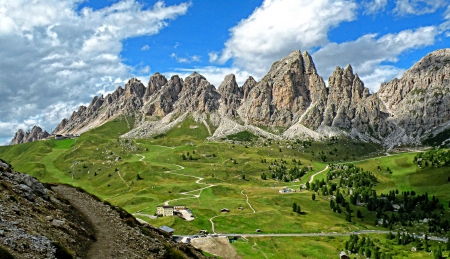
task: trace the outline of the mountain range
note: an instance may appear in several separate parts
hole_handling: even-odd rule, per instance
[[[176,75],[169,79],[159,73],[152,74],[146,86],[136,78],[130,79],[124,88],[119,87],[112,93],[105,96],[95,97],[88,106],[81,106],[69,118],[63,119],[52,134],[80,134],[121,115],[134,116],[136,119],[131,131],[122,136],[128,138],[146,138],[166,132],[189,116],[204,124],[210,133],[210,139],[218,139],[243,131],[249,131],[256,135],[274,139],[302,139],[307,138],[320,139],[333,136],[345,136],[364,141],[379,143],[387,147],[399,145],[419,145],[447,132],[450,127],[450,49],[440,49],[429,54],[404,73],[403,77],[382,84],[378,92],[372,94],[349,64],[346,68],[337,67],[329,78],[327,84],[317,72],[312,57],[306,52],[295,51],[272,65],[268,73],[258,82],[253,77],[249,77],[242,86],[238,85],[234,74],[227,75],[218,88],[208,82],[206,78],[195,72],[184,79]],[[17,134],[10,143],[15,144],[34,139]]]

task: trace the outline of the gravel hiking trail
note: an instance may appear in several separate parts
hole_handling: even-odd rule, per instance
[[[81,192],[75,188],[63,185],[52,187],[52,190],[70,202],[70,204],[79,210],[94,226],[96,242],[92,244],[87,254],[87,258],[97,259],[124,258],[147,258],[152,255],[147,252],[151,247],[151,241],[141,233],[125,224],[120,218],[117,212],[110,208],[111,207],[96,200],[91,196],[86,193]]]

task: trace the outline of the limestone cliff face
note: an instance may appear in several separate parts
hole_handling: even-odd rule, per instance
[[[167,82],[163,85],[161,85],[159,90],[155,92],[150,96],[147,97],[147,102],[143,109],[143,113],[147,116],[155,116],[162,117],[168,114],[173,111],[173,107],[175,103],[178,99],[178,95],[179,95],[184,85],[184,81],[176,75],[168,81],[164,78],[163,80],[161,77],[159,82]],[[148,92],[149,86],[147,89],[146,95]],[[149,80],[152,81],[152,78]]]
[[[337,67],[328,81],[328,96],[324,116],[323,125],[340,128],[349,129],[353,126],[351,121],[355,118],[356,109],[359,104],[369,96],[369,90],[364,87],[363,83],[358,76],[354,74],[351,66],[350,65],[345,69]]]
[[[218,90],[221,96],[220,101],[220,109],[222,115],[230,117],[234,117],[238,116],[237,110],[240,106],[242,100],[244,96],[244,89],[239,87],[236,81],[235,75],[231,74],[226,76],[224,80],[219,87]],[[251,87],[249,85],[245,87]]]
[[[191,75],[185,79],[184,87],[179,94],[178,101],[173,106],[181,112],[186,111],[204,113],[208,114],[218,110],[219,106],[220,95],[217,91],[215,87],[208,82],[205,77],[195,72]]]
[[[106,121],[120,114],[131,114],[138,110],[143,106],[144,102],[143,98],[147,89],[137,78],[131,78],[125,86],[125,89],[119,87],[111,94],[109,94],[105,97],[94,97],[89,106],[80,106],[78,111],[73,112],[72,116],[68,119],[64,119],[56,128],[53,132],[58,134],[65,133],[80,133],[100,125]]]
[[[139,137],[148,137],[153,128],[157,127],[159,133],[169,129],[175,117],[178,123],[190,114],[205,124],[205,118],[210,118],[220,131],[217,135],[223,137],[229,132],[239,129],[252,130],[256,133],[269,136],[256,126],[266,126],[270,128],[287,129],[281,136],[288,138],[309,137],[318,138],[331,135],[345,135],[369,141],[383,143],[389,146],[400,144],[418,144],[425,138],[450,127],[450,49],[444,49],[429,54],[405,73],[403,77],[382,85],[378,93],[371,94],[350,65],[345,68],[337,67],[328,80],[328,87],[317,73],[314,62],[309,54],[295,51],[273,64],[269,72],[258,82],[252,77],[248,78],[242,87],[237,86],[235,75],[228,75],[217,89],[198,73],[194,73],[183,80],[177,76],[172,76],[168,81],[163,75],[156,73],[150,77],[147,87],[136,79],[131,79],[124,88],[119,87],[116,91],[104,97],[95,97],[88,107],[82,106],[68,119],[64,119],[54,132],[61,133],[74,132],[95,127],[121,113],[141,115],[141,125],[145,124],[146,117],[154,118],[140,129]]]
[[[255,86],[250,90],[239,112],[248,124],[288,127],[299,120],[311,104],[319,101],[322,95],[326,90],[323,80],[318,76],[313,62],[308,53],[301,54],[300,51],[296,51],[279,61],[274,63],[266,76]]]
[[[31,131],[25,132],[21,129],[18,130],[15,134],[10,143],[10,145],[13,145],[23,143],[31,142],[44,139],[50,136],[49,132],[44,131],[38,126],[34,126]]]
[[[401,79],[395,79],[388,83],[383,83],[379,91],[378,95],[385,105],[387,110],[391,113],[396,122],[397,126],[403,130],[405,136],[415,142],[419,142],[422,137],[436,130],[446,127],[450,120],[450,49],[444,49],[430,53],[417,63],[410,69],[406,71]]]

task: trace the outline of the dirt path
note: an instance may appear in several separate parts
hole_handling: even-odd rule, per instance
[[[319,174],[325,171],[329,168],[328,164],[325,168],[318,172],[314,174],[310,177],[309,183],[312,183],[314,181],[314,177]]]
[[[130,187],[128,183],[127,185],[127,183],[122,176],[118,170],[117,172],[119,177],[122,181],[127,187]]]
[[[51,189],[70,202],[70,204],[76,208],[94,225],[96,241],[92,245],[87,254],[87,259],[134,258],[147,258],[152,255],[150,251],[154,245],[150,239],[135,230],[124,223],[116,211],[111,209],[111,207],[96,200],[91,196],[86,193],[81,192],[72,187],[61,185]]]
[[[256,214],[256,212],[252,206],[249,202],[249,200],[248,195],[243,193],[245,191],[243,190],[242,189],[241,194],[246,196],[246,202],[252,210],[254,214],[255,212]]]
[[[255,241],[254,244],[252,247],[252,249],[257,251],[263,254],[264,258],[268,259],[267,255],[261,250],[255,247],[258,247],[257,243]]]
[[[179,165],[175,165],[181,168],[179,169],[178,169],[170,171],[165,171],[164,173],[168,174],[172,174],[182,176],[195,178],[197,179],[195,182],[195,183],[204,185],[208,185],[208,186],[190,191],[184,192],[179,193],[182,195],[192,196],[191,197],[181,198],[174,199],[166,201],[164,203],[166,206],[170,204],[169,203],[174,201],[187,199],[198,198],[196,199],[200,198],[201,195],[203,190],[206,189],[216,186],[211,184],[209,185],[205,183],[201,183],[202,180],[204,180],[204,178],[196,176],[188,175],[186,174],[174,173],[175,171],[184,170],[184,167]],[[200,192],[197,194],[190,194],[194,192]]]

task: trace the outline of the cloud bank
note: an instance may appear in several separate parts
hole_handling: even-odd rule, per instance
[[[4,96],[0,105],[0,139],[10,138],[18,128],[28,129],[37,124],[42,125],[47,130],[65,117],[70,116],[80,103],[87,103],[93,97],[86,93],[101,94],[112,90],[132,76],[133,68],[124,64],[121,59],[122,43],[124,39],[146,35],[154,35],[167,26],[169,21],[185,14],[190,6],[190,2],[167,6],[161,1],[156,2],[152,7],[147,7],[135,0],[123,0],[97,11],[90,8],[77,9],[82,0],[36,0],[31,2],[24,0],[0,0],[0,80],[0,96]]]

